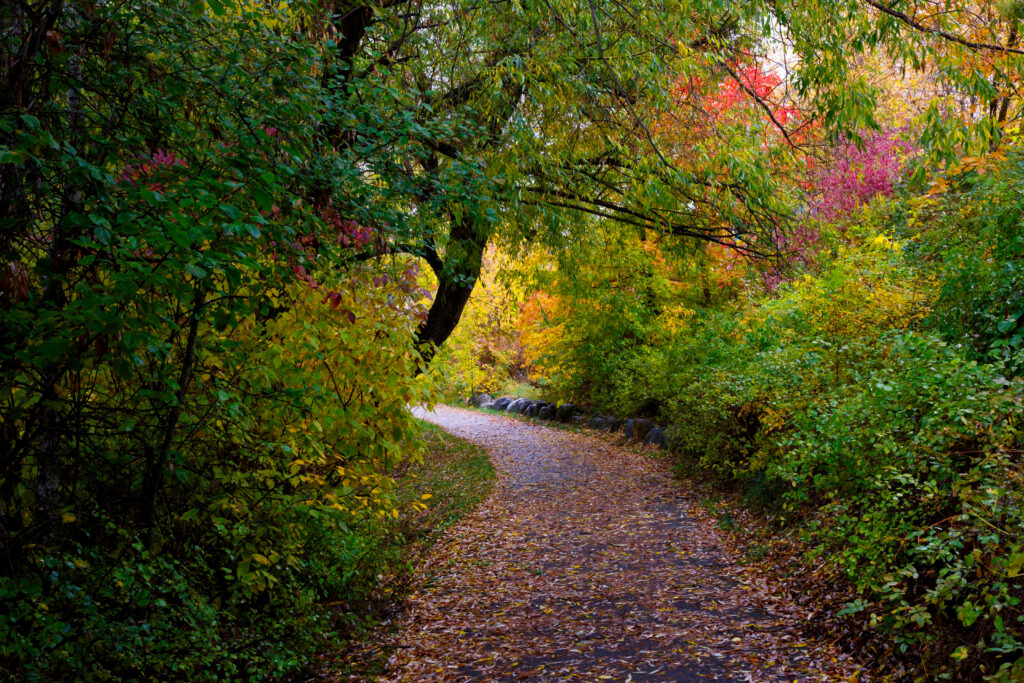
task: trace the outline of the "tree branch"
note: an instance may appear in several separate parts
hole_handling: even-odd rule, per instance
[[[1013,54],[1024,55],[1024,50],[1012,47],[969,41],[956,35],[937,28],[930,28],[922,24],[906,14],[875,0],[863,0],[861,1],[881,12],[898,20],[920,32],[935,35],[973,50],[986,50]]]
[[[634,218],[613,208],[606,208],[584,199],[574,201],[568,200],[522,200],[523,205],[541,207],[549,206],[561,208],[579,212],[614,221],[621,224],[631,225],[639,228],[652,230],[659,233],[692,238],[720,245],[737,251],[752,258],[767,259],[771,258],[773,254],[739,243],[744,233],[740,231],[731,232],[723,230],[721,235],[717,235],[710,229],[677,223],[663,222]]]
[[[768,105],[748,84],[744,83],[740,76],[723,60],[719,63],[733,79],[754,101],[766,114],[777,129],[781,132],[789,146],[793,149],[800,149],[802,148],[794,143],[785,127],[778,121]]]
[[[383,249],[366,252],[353,256],[348,262],[356,263],[369,261],[393,254],[407,254],[424,259],[435,274],[439,276],[444,270],[444,265],[436,250],[432,245],[425,243],[415,244],[407,243],[385,244]]]

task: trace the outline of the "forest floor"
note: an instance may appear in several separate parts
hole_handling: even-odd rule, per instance
[[[376,635],[392,653],[382,681],[612,680],[616,681],[765,680],[845,680],[864,672],[864,667],[831,644],[807,636],[800,623],[807,610],[798,607],[755,565],[743,565],[695,494],[686,491],[673,476],[666,459],[599,438],[475,411],[438,406],[435,412],[419,415],[455,435],[486,448],[499,475],[492,495],[444,534],[416,571],[414,587],[396,624]]]

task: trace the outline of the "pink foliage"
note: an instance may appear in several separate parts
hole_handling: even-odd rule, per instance
[[[776,243],[782,255],[782,263],[774,264],[762,273],[762,282],[767,292],[775,292],[780,285],[790,280],[788,274],[792,268],[798,266],[808,268],[813,265],[817,251],[817,245],[820,239],[820,233],[816,228],[801,224],[788,234],[776,234]]]
[[[374,234],[374,229],[360,224],[353,220],[343,218],[335,207],[328,204],[320,208],[320,217],[325,223],[333,228],[336,236],[336,244],[340,246],[352,247],[357,249],[366,245],[372,241]]]
[[[311,275],[306,270],[303,265],[296,265],[291,269],[298,280],[304,283],[312,289],[318,289],[319,285]]]
[[[372,240],[373,234],[373,229],[369,227],[360,225],[355,221],[351,220],[337,221],[338,236],[337,239],[339,245],[350,246],[357,248],[364,246]]]
[[[900,130],[867,133],[863,138],[860,149],[854,141],[841,140],[822,165],[812,171],[808,190],[810,197],[808,214],[815,220],[838,225],[842,229],[844,222],[859,208],[879,196],[891,197],[908,160],[917,150],[916,146],[902,138]],[[787,235],[777,235],[777,244],[783,255],[783,261],[762,273],[762,281],[767,291],[772,292],[789,279],[786,274],[795,266],[810,268],[814,265],[820,234],[816,227],[803,223]]]
[[[815,170],[811,176],[813,200],[810,206],[811,215],[817,219],[829,222],[840,222],[855,209],[866,204],[877,196],[891,196],[907,159],[916,149],[914,145],[900,137],[901,131],[872,132],[862,137],[862,149],[852,141],[842,140],[824,165]]]
[[[148,160],[138,164],[132,164],[125,167],[118,179],[120,181],[126,181],[133,184],[141,180],[145,181],[160,169],[178,166],[187,167],[188,164],[173,153],[158,148]],[[159,190],[161,188],[155,187],[153,189]]]

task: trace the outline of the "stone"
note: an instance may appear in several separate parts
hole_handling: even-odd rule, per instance
[[[536,417],[540,408],[541,404],[537,402],[533,402],[525,409],[524,414],[529,417]]]
[[[481,394],[477,394],[473,395],[470,399],[470,404],[478,408],[482,407],[485,403],[491,403],[493,400],[491,396],[485,393]]]
[[[654,424],[650,420],[639,418],[633,420],[633,440],[637,442],[643,442],[650,431],[654,428]]]
[[[569,422],[577,412],[577,406],[573,404],[569,403],[558,406],[556,410],[556,420],[563,422]]]
[[[542,419],[552,419],[555,415],[555,410],[549,403],[539,408],[537,416]]]
[[[511,413],[521,413],[526,406],[529,402],[528,399],[522,398],[517,398],[510,402],[506,407],[506,412]]]
[[[619,430],[623,426],[623,421],[615,416],[611,415],[605,417],[604,429],[608,431],[613,433]]]
[[[622,432],[626,439],[630,440],[634,440],[634,419],[628,419],[623,423],[622,428]]]
[[[601,430],[605,428],[605,418],[600,416],[595,416],[590,419],[588,424],[589,428],[597,430]]]
[[[648,433],[644,439],[644,446],[655,446],[661,448],[666,448],[668,443],[665,429],[660,427],[653,427]]]
[[[493,401],[491,405],[491,409],[496,410],[505,410],[509,404],[514,399],[511,397],[502,397]]]

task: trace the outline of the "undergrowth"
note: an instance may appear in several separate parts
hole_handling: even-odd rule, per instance
[[[378,628],[389,628],[391,619],[401,610],[404,598],[410,593],[415,567],[445,531],[484,500],[493,487],[495,472],[484,448],[453,436],[430,423],[423,423],[424,456],[421,462],[412,462],[396,476],[396,495],[402,513],[384,538],[381,554],[390,558],[378,590],[356,610],[366,617],[343,635],[344,644],[325,655],[324,665],[337,674],[365,678],[381,674],[391,651],[380,643]]]
[[[818,224],[823,237],[812,266],[766,289],[751,280],[735,292],[709,296],[673,329],[648,315],[646,327],[635,325],[628,336],[608,333],[624,319],[624,306],[572,313],[580,319],[556,320],[584,331],[592,354],[573,352],[580,339],[565,337],[556,354],[567,378],[562,393],[596,409],[624,415],[650,414],[669,427],[667,434],[682,474],[711,484],[764,515],[763,534],[752,539],[750,557],[784,557],[797,590],[820,590],[833,618],[855,625],[878,654],[930,678],[949,680],[1021,680],[1024,676],[1024,436],[1020,427],[1024,408],[1024,236],[1023,154],[1015,151],[978,168],[949,169],[931,193],[879,197],[835,224]],[[733,512],[716,514],[724,530],[738,529]]]

